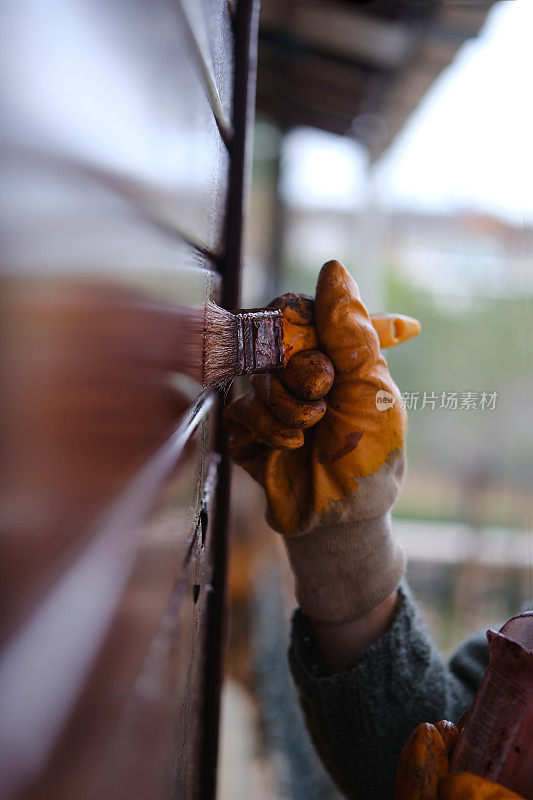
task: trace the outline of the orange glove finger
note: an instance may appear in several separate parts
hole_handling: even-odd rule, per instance
[[[333,365],[328,357],[322,352],[318,350],[304,350],[294,355],[290,360],[286,368],[279,371],[278,376],[285,387],[296,397],[305,400],[317,400],[324,397],[330,391],[335,375]]]
[[[450,773],[442,778],[438,787],[438,800],[525,800],[522,796],[503,786],[468,772]]]
[[[441,735],[434,725],[427,723],[421,723],[413,732],[408,739],[401,753],[396,774],[394,800],[437,800],[437,787],[440,780],[448,771],[448,759],[445,745]]]
[[[311,326],[314,325],[314,300],[310,296],[296,293],[287,293],[276,298],[269,303],[268,308],[273,308],[278,309],[283,312],[284,318],[294,325],[302,326],[307,325]]]
[[[264,373],[252,376],[252,384],[258,397],[279,421],[292,428],[306,428],[310,427],[320,420],[326,412],[326,404],[323,399],[315,400],[302,400],[295,397],[286,390],[278,376],[273,373]]]
[[[385,360],[380,351],[379,340],[359,295],[356,283],[346,270],[336,261],[330,261],[323,266],[318,279],[315,303],[315,320],[319,342],[335,366],[335,381],[328,397],[328,412],[314,439],[318,490],[315,494],[315,502],[319,515],[331,509],[332,502],[349,497],[358,488],[359,480],[386,468],[390,455],[403,447],[407,421],[400,394],[391,377]],[[379,505],[374,510],[375,515],[394,500],[402,474],[398,472],[398,482],[386,482],[392,493],[389,497],[381,491],[373,492],[373,497]],[[368,497],[362,492],[361,497],[368,506]],[[388,403],[384,406],[377,402],[383,400]]]
[[[353,376],[365,363],[370,368],[378,359],[385,363],[380,354],[379,339],[360,296],[356,282],[338,261],[330,261],[323,265],[318,279],[315,302],[315,320],[318,338],[321,345],[333,363],[337,377],[346,374]]]
[[[225,411],[224,417],[230,438],[238,436],[244,428],[252,432],[254,438],[272,448],[298,449],[304,443],[304,436],[301,430],[283,425],[265,405],[258,398],[254,391],[249,391],[232,402]]]
[[[281,311],[283,320],[283,342],[284,364],[288,364],[294,354],[300,351],[318,347],[317,335],[314,325],[314,300],[308,296],[294,293],[287,293],[275,299],[269,304],[268,308],[275,308]]]
[[[248,471],[252,478],[261,484],[264,484],[264,479],[265,463],[271,451],[269,447],[256,439],[253,432],[233,420],[229,421],[225,418],[225,423],[228,434],[228,448],[231,456],[235,463],[241,466]]]

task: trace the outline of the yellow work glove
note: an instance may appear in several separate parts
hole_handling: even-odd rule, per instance
[[[468,772],[449,773],[449,764],[459,735],[456,727],[453,723],[442,720],[433,725],[429,723],[422,723],[415,729],[405,744],[399,759],[395,784],[394,800],[525,800],[522,796],[501,785]]]
[[[379,341],[352,277],[336,260],[324,265],[319,275],[314,306],[307,300],[296,295],[287,295],[272,304],[280,308],[295,326],[315,325],[320,348],[331,359],[331,365],[321,352],[311,351],[295,354],[284,371],[254,376],[251,390],[231,403],[225,413],[230,451],[235,461],[243,466],[266,490],[268,523],[283,535],[296,583],[296,594],[302,610],[316,622],[339,623],[357,619],[384,601],[397,587],[406,567],[403,550],[392,534],[390,512],[403,477],[406,415],[379,346]],[[325,399],[320,399],[331,383],[334,369],[334,382]]]
[[[468,772],[450,773],[439,780],[437,800],[524,800],[523,796],[501,785]]]

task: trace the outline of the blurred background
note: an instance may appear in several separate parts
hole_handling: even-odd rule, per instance
[[[394,511],[396,529],[409,554],[408,579],[441,652],[448,656],[462,639],[481,628],[496,627],[526,604],[532,593],[531,488],[533,476],[531,317],[533,306],[533,115],[527,101],[527,76],[533,68],[533,53],[526,40],[533,21],[533,6],[525,0],[509,2],[441,4],[439,26],[418,27],[424,52],[411,59],[409,78],[396,79],[380,114],[368,102],[353,120],[342,117],[350,102],[342,93],[341,57],[322,68],[323,92],[306,101],[305,77],[313,68],[298,49],[303,38],[315,35],[313,14],[303,22],[296,12],[281,19],[276,3],[265,2],[261,16],[258,82],[258,104],[242,305],[257,307],[284,291],[313,293],[321,263],[333,258],[342,262],[357,280],[368,310],[406,313],[421,320],[422,334],[406,345],[386,352],[390,368],[409,412],[408,475]],[[278,539],[263,523],[264,496],[241,469],[234,471],[229,637],[220,792],[228,800],[243,791],[256,798],[333,798],[338,796],[318,764],[301,723],[285,657],[294,602],[290,577]],[[284,86],[276,80],[272,55],[284,53]],[[337,24],[336,44],[341,52],[344,41]],[[316,120],[316,127],[298,125],[299,120]],[[352,88],[362,72],[354,70]],[[281,48],[292,43],[292,56]],[[329,67],[333,89],[327,86]],[[242,773],[236,763],[248,764]]]

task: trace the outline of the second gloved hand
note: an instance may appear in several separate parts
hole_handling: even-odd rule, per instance
[[[337,261],[326,263],[319,274],[314,305],[314,322],[320,346],[334,367],[334,383],[325,399],[320,399],[320,390],[329,387],[327,358],[310,351],[296,355],[283,372],[254,376],[252,390],[234,401],[226,411],[230,451],[235,461],[243,466],[266,490],[268,523],[283,535],[296,583],[296,594],[301,607],[312,619],[324,623],[340,623],[359,618],[383,602],[397,587],[406,566],[403,550],[392,534],[390,512],[403,477],[406,418],[399,394],[380,351],[378,338],[361,299],[355,281]],[[296,324],[311,324],[311,306],[291,295],[280,299],[278,306],[291,313]],[[306,400],[296,400],[294,391]]]

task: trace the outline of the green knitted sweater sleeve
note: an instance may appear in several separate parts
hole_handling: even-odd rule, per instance
[[[431,640],[407,588],[404,583],[399,590],[399,601],[394,620],[388,632],[365,652],[352,670],[328,676],[322,666],[310,622],[299,609],[294,613],[289,661],[310,735],[323,762],[341,791],[349,800],[392,800],[395,770],[403,744],[418,723],[446,719],[456,722],[472,701],[488,661],[488,649],[483,634],[467,641],[448,664],[444,662]]]

